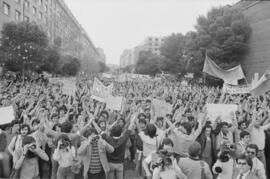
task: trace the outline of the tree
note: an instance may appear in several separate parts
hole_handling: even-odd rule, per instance
[[[42,71],[46,71],[50,73],[59,73],[60,69],[60,55],[58,50],[54,48],[49,48],[46,52],[46,56],[44,62],[44,64],[40,67],[39,71],[41,72]]]
[[[167,59],[162,61],[161,68],[164,71],[175,74],[176,73],[180,72],[178,71],[183,71],[185,70],[184,66],[185,60],[183,57],[184,53],[184,41],[185,43],[184,35],[180,33],[176,34],[173,34],[167,37],[164,42],[160,49],[161,55],[165,57]]]
[[[156,74],[161,72],[160,67],[161,57],[153,54],[152,53],[151,51],[142,51],[141,53],[140,51],[138,62],[136,64],[135,72],[141,74],[145,74],[155,76],[153,75],[157,75]]]
[[[226,69],[230,68],[242,62],[244,56],[248,50],[247,42],[251,34],[251,28],[248,22],[243,15],[240,10],[226,6],[223,7],[213,8],[208,12],[207,17],[203,16],[198,17],[196,27],[198,34],[197,38],[199,47],[204,53],[206,53],[214,59],[217,64]]]
[[[65,60],[68,62],[64,64],[62,68],[62,70],[61,70],[64,75],[74,76],[77,75],[78,71],[79,72],[81,66],[80,61],[76,58],[70,56],[66,56],[68,57],[65,57]]]
[[[106,65],[106,64],[100,61],[98,61],[99,71],[101,73],[108,71],[109,71],[109,69]]]
[[[4,56],[4,60],[2,62],[5,67],[9,70],[16,71],[20,71],[24,73],[25,70],[32,70],[36,71],[43,65],[44,61],[45,54],[48,44],[48,39],[46,35],[37,25],[27,22],[22,22],[17,24],[13,23],[7,23],[3,25],[1,44],[2,42],[1,51],[2,55]]]

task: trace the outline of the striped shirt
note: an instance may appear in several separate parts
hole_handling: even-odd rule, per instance
[[[99,173],[103,170],[102,165],[100,159],[99,153],[98,146],[97,142],[93,142],[92,145],[91,156],[89,170],[88,172],[92,174],[96,174]]]

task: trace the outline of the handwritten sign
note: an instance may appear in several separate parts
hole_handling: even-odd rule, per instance
[[[225,122],[232,123],[232,119],[231,115],[233,111],[234,113],[238,110],[238,106],[234,104],[206,104],[207,112],[208,112],[208,116],[211,122],[214,123],[217,118],[218,117],[220,116],[222,121]]]
[[[123,97],[117,96],[118,97],[111,96],[107,98],[106,97],[105,103],[106,101],[106,107],[109,109],[120,111],[122,108]]]
[[[61,81],[63,83],[63,87],[62,90],[63,94],[69,95],[71,96],[75,96],[76,88],[76,82],[72,80],[65,80]]]
[[[1,115],[0,121],[0,125],[5,124],[12,122],[15,118],[14,115],[14,111],[12,106],[8,106],[10,107],[6,107],[0,108],[0,117]]]
[[[172,105],[168,103],[167,103],[164,101],[156,99],[153,99],[153,105],[155,113],[156,116],[159,117],[165,117],[167,113],[168,114],[171,114],[172,110]]]
[[[231,94],[243,94],[250,93],[251,89],[251,87],[249,86],[234,86],[224,83],[223,88],[223,92]]]
[[[114,84],[112,84],[108,86],[107,87],[103,85],[103,83],[99,81],[99,80],[95,78],[93,86],[92,97],[92,98],[98,100],[96,101],[105,102],[106,98],[110,97],[111,95],[112,97],[113,85]]]

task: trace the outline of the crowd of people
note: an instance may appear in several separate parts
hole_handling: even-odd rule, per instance
[[[179,82],[167,80],[136,81],[122,82],[113,81],[104,83],[114,83],[113,96],[123,96],[124,100],[121,111],[112,110],[107,108],[106,103],[94,100],[92,96],[93,77],[81,77],[76,79],[77,90],[73,96],[64,94],[60,83],[54,84],[43,78],[32,80],[24,80],[9,78],[2,79],[0,93],[0,107],[14,106],[15,118],[11,123],[0,125],[0,178],[17,178],[28,179],[32,178],[71,179],[79,178],[92,179],[117,179],[130,178],[126,175],[125,162],[129,161],[135,164],[134,170],[137,178],[146,179],[210,179],[214,178],[223,179],[263,179],[270,178],[270,93],[257,97],[253,97],[249,94],[227,94],[217,87],[208,87],[201,84],[183,85]],[[219,115],[216,119],[209,119],[206,107],[207,103],[226,104],[238,104],[238,111],[230,114],[232,123],[225,122]],[[166,116],[158,116],[152,105],[153,99],[163,100],[172,105],[172,111],[167,111]]]

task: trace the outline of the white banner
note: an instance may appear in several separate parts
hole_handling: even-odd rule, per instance
[[[107,87],[103,85],[103,83],[99,81],[99,80],[95,78],[93,86],[92,97],[92,98],[98,100],[96,101],[105,102],[106,98],[110,97],[111,95],[112,97],[113,85],[114,84],[112,84],[108,86]]]
[[[72,80],[64,80],[60,82],[63,83],[63,87],[62,90],[63,94],[65,94],[71,96],[75,96],[76,88],[76,82]]]
[[[224,93],[235,94],[243,94],[250,93],[251,89],[251,86],[234,86],[224,83],[223,87],[223,91]]]
[[[109,109],[120,111],[122,108],[123,97],[117,96],[118,97],[111,96],[107,98],[106,99],[106,107]]]
[[[14,115],[14,111],[12,106],[8,106],[10,107],[6,107],[0,108],[0,117],[1,115],[0,121],[0,125],[5,124],[7,124],[11,122],[15,119]]]
[[[208,113],[207,112],[209,119],[212,123],[213,124],[217,118],[218,117],[220,116],[222,121],[229,123],[232,123],[232,119],[231,115],[233,111],[234,113],[238,110],[238,106],[234,104],[206,104],[206,108]]]
[[[172,105],[168,103],[167,103],[164,101],[156,99],[153,99],[153,105],[155,113],[155,116],[158,117],[165,117],[167,113],[168,114],[171,114],[172,110]]]

